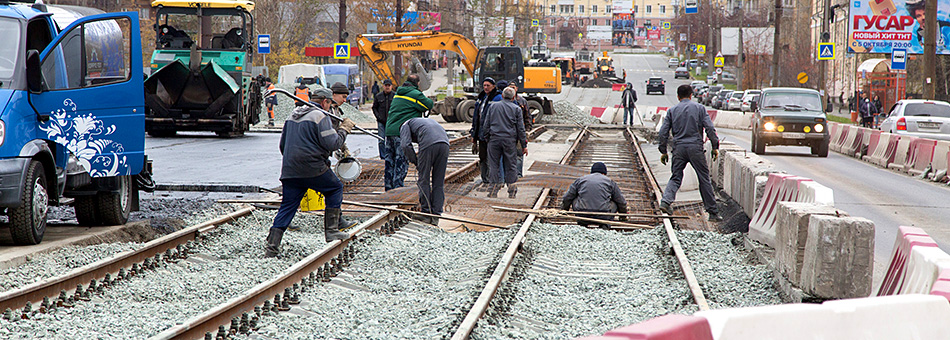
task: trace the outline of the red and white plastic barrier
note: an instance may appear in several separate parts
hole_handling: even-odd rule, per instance
[[[751,238],[774,247],[776,233],[775,229],[778,206],[778,202],[795,202],[816,203],[834,206],[833,190],[808,178],[784,174],[772,173],[767,180],[762,199],[759,206],[755,211],[751,219],[749,235]]]
[[[928,139],[921,138],[917,140],[917,144],[909,168],[905,168],[904,171],[916,176],[920,174],[930,165],[933,158],[937,141]]]
[[[905,226],[898,227],[898,235],[896,239],[889,265],[885,274],[877,295],[880,296],[898,294],[900,291],[906,274],[909,270],[907,266],[907,262],[910,256],[911,249],[915,247],[921,247],[936,248],[937,244],[923,229],[915,227]]]
[[[911,157],[911,151],[916,145],[917,137],[901,136],[897,144],[893,161],[887,164],[887,168],[899,170],[903,170],[908,163]]]
[[[622,339],[627,340],[714,340],[709,324],[705,318],[700,317],[674,314],[670,314],[652,319],[639,323],[611,330],[600,336],[591,336],[577,339],[580,340],[618,340]]]

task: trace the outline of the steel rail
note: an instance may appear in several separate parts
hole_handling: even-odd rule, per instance
[[[246,291],[243,295],[235,297],[201,314],[191,318],[150,338],[150,340],[171,339],[198,339],[204,337],[205,333],[217,331],[218,327],[226,324],[236,317],[240,317],[243,312],[248,312],[272,298],[277,294],[282,294],[285,288],[291,287],[322,267],[338,255],[354,240],[370,229],[378,229],[391,220],[396,214],[392,212],[384,211],[348,231],[350,235],[348,239],[330,242],[323,249],[308,256],[286,269],[277,277],[259,284]]]
[[[681,244],[672,226],[671,220],[668,216],[664,216],[662,220],[671,245],[677,258],[678,263],[685,276],[687,283],[696,303],[701,311],[710,309],[708,303],[691,267]],[[660,204],[662,199],[662,191],[659,187],[651,168],[647,166],[647,162],[640,146],[639,140],[630,128],[626,127],[626,134],[636,149],[641,163],[644,169],[654,193],[657,204]]]
[[[501,284],[507,276],[516,255],[526,239],[526,235],[537,216],[536,214],[529,214],[510,243],[484,288],[452,337],[451,340],[463,340],[468,339],[478,322],[488,308],[490,303]],[[589,128],[585,126],[565,155],[560,160],[559,164],[566,164],[571,159],[588,132]],[[550,193],[551,188],[544,188],[532,209],[536,210],[542,208]]]
[[[195,239],[200,235],[215,229],[221,225],[235,220],[251,213],[256,208],[247,207],[212,220],[197,224],[148,242],[138,249],[121,253],[111,257],[77,268],[63,275],[42,280],[20,288],[4,292],[0,296],[0,310],[23,308],[28,301],[35,303],[41,301],[46,297],[55,298],[63,291],[74,291],[78,285],[87,285],[93,280],[101,280],[107,273],[111,275],[123,268],[129,268],[134,264],[141,263],[147,259]]]

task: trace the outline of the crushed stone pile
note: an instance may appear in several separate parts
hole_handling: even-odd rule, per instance
[[[556,124],[579,124],[583,125],[600,123],[599,119],[582,110],[576,105],[570,102],[563,100],[558,100],[553,103],[554,113],[553,115],[545,115],[542,119],[543,123]]]
[[[579,85],[579,87],[586,88],[610,88],[615,83],[611,81],[600,77],[596,78],[593,78]]]

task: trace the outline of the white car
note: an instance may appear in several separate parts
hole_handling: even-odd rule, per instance
[[[898,100],[880,124],[879,129],[885,132],[939,140],[950,140],[950,104],[942,101],[916,99]]]
[[[740,101],[740,111],[751,111],[751,107],[746,107],[746,109],[743,109],[742,106],[744,104],[753,96],[757,95],[761,93],[761,90],[754,89],[744,90],[743,96]]]
[[[680,62],[678,58],[670,58],[668,61],[668,66],[669,68],[678,67]]]
[[[757,101],[760,95],[759,94],[755,94],[751,96],[744,96],[742,102],[740,106],[740,111],[744,112],[748,112],[752,111],[751,108],[751,103]]]
[[[736,111],[740,109],[743,92],[741,91],[736,91],[731,94],[726,103],[726,110]]]

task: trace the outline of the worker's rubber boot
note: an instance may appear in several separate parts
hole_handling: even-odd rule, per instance
[[[342,213],[339,222],[339,229],[337,230],[343,231],[352,227],[356,226],[358,223],[357,221],[353,221],[346,218],[342,216]]]
[[[669,215],[673,215],[672,209],[669,203],[665,202],[661,202],[659,209],[660,210],[664,213],[668,214]]]
[[[349,234],[339,230],[342,212],[340,208],[328,208],[325,209],[324,223],[325,239],[328,242],[339,240],[344,240],[349,238]]]
[[[438,217],[429,217],[428,219],[428,223],[435,226],[438,226],[440,218]]]
[[[723,220],[721,216],[717,213],[713,212],[707,212],[708,216],[708,221],[713,222],[722,222]]]
[[[270,228],[269,233],[266,239],[265,252],[265,257],[270,258],[278,256],[280,245],[285,229],[281,228]]]

